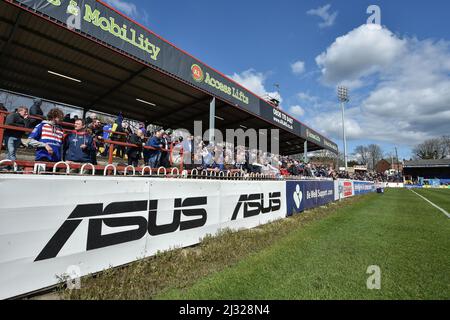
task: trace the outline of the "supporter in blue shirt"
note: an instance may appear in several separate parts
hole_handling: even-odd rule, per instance
[[[84,122],[84,121],[80,119],[75,121],[75,131],[67,135],[64,142],[64,160],[69,161],[81,163],[92,163],[96,162],[93,158],[94,153],[95,155],[96,149],[94,139],[90,133],[86,132]]]
[[[28,138],[30,138],[29,145],[32,147],[37,148],[36,153],[36,161],[60,162],[62,158],[62,147],[64,134],[60,124],[64,116],[63,112],[60,109],[56,108],[51,110],[50,110],[47,116],[48,121],[44,121],[36,126]]]
[[[163,146],[161,138],[164,133],[164,130],[159,130],[161,131],[156,132],[154,136],[148,140],[147,144],[146,145],[147,147],[151,147],[154,149],[146,149],[146,153],[149,160],[148,161],[148,165],[152,168],[156,168],[159,166],[161,154],[161,150]]]

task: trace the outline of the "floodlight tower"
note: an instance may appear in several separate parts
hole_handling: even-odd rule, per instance
[[[349,102],[350,101],[349,96],[349,89],[343,86],[339,86],[338,89],[338,97],[341,104],[342,112],[342,119],[343,133],[344,151],[344,155],[345,169],[347,172],[348,168],[347,147],[346,135],[345,126],[345,103]]]

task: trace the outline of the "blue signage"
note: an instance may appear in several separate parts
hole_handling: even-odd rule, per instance
[[[287,191],[287,215],[291,216],[296,213],[298,213],[327,204],[334,201],[334,181],[287,181],[286,185]]]
[[[375,184],[372,182],[354,181],[353,183],[354,187],[354,191],[355,195],[359,195],[375,192]]]
[[[419,189],[423,188],[423,185],[406,185],[404,186],[408,189]]]

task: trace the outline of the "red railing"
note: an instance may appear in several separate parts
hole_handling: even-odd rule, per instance
[[[4,135],[4,131],[7,130],[20,131],[26,133],[31,133],[34,129],[5,125],[5,120],[6,116],[12,112],[2,111],[0,109],[0,151],[1,151]],[[106,139],[101,141],[102,142],[109,145],[108,165],[113,163],[114,149],[115,146],[119,146],[135,148],[140,148],[142,147],[134,144]],[[170,149],[159,149],[148,146],[143,146],[142,148],[148,150],[159,150],[163,152],[168,152],[170,155],[170,161],[171,168],[173,165],[173,155],[175,143],[171,142]],[[181,147],[180,152],[180,159],[179,170],[183,171],[184,166],[183,159],[183,150]],[[107,130],[107,133],[120,135],[128,137],[127,133],[113,131]],[[14,161],[18,164],[21,165],[20,163],[26,164],[25,167],[31,163],[30,161]],[[75,126],[71,123],[62,122],[61,125],[66,127]],[[44,120],[42,118],[33,116],[28,116],[32,119]],[[64,133],[72,133],[73,130],[64,129]],[[80,167],[83,165],[81,163]]]

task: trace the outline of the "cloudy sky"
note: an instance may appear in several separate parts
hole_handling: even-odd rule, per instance
[[[284,110],[342,145],[342,128],[341,115],[336,96],[336,85],[343,84],[351,89],[351,100],[348,106],[346,123],[350,151],[358,144],[379,143],[387,154],[398,147],[401,157],[410,158],[412,146],[429,138],[450,133],[450,20],[446,17],[450,11],[450,0],[418,1],[370,1],[360,0],[320,1],[270,0],[250,1],[229,0],[225,1],[187,0],[182,1],[106,0],[111,4],[165,38],[211,66],[228,75],[259,95],[277,95],[278,85]],[[369,5],[378,5],[381,10],[381,25],[367,25]]]

